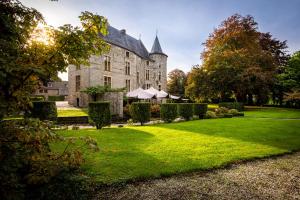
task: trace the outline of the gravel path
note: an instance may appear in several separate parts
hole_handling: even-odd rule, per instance
[[[176,175],[171,177],[128,184],[124,186],[103,188],[99,192],[96,199],[115,199],[138,200],[156,200],[161,199],[165,200],[174,199],[182,199],[186,200],[201,199],[285,199],[300,199],[300,152],[293,154],[266,159],[247,162],[240,164],[234,164],[224,169],[219,169],[208,172],[198,172],[180,175]]]

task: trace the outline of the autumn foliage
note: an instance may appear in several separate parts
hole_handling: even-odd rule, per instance
[[[281,65],[285,63],[287,58],[285,54],[286,42],[282,42],[275,39],[268,33],[262,33],[258,31],[258,26],[253,17],[248,15],[244,17],[236,14],[227,19],[216,29],[209,36],[204,44],[205,48],[201,55],[203,62],[202,66],[194,67],[189,76],[186,91],[187,95],[194,99],[218,98],[222,101],[226,101],[229,99],[235,99],[242,102],[247,102],[251,104],[254,96],[257,104],[262,104],[267,101],[271,86],[274,85],[275,77]]]

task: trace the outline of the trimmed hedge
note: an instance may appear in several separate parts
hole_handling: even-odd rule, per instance
[[[57,110],[55,102],[51,101],[32,101],[32,107],[29,109],[29,113],[25,114],[29,117],[35,118],[39,118],[41,120],[50,120],[55,121],[57,117]]]
[[[110,104],[109,102],[90,102],[88,106],[88,114],[90,118],[95,124],[97,129],[101,129],[103,126],[107,126],[111,124]]]
[[[219,107],[224,107],[230,109],[235,109],[239,111],[243,111],[244,110],[244,106],[243,103],[235,102],[220,102],[219,105]]]
[[[163,103],[165,104],[161,104],[161,108],[160,112],[161,118],[162,120],[169,123],[172,122],[175,118],[176,120],[177,114],[177,104],[173,103]]]
[[[199,119],[203,119],[205,116],[208,109],[208,105],[205,103],[195,103],[193,109],[194,109],[193,111],[194,115],[198,115],[199,117]]]
[[[144,102],[135,102],[131,104],[130,109],[130,113],[133,120],[133,121],[138,122],[142,123],[140,124],[142,125],[146,122],[150,121],[150,115],[151,117],[150,108],[150,103]]]
[[[48,96],[48,100],[51,101],[64,101],[65,100],[65,96],[61,95],[57,96]]]
[[[179,103],[178,106],[178,112],[179,116],[183,117],[186,120],[188,120],[193,117],[193,104],[191,103]]]
[[[71,116],[67,117],[57,117],[57,124],[65,124],[69,125],[76,124],[87,124],[89,123],[89,119],[88,116]]]
[[[30,97],[30,100],[33,101],[45,101],[45,97],[40,95],[36,96],[34,96]]]

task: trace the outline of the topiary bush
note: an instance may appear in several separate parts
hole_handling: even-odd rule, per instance
[[[134,122],[140,122],[142,126],[145,122],[151,121],[150,120],[150,115],[151,117],[150,108],[150,103],[146,102],[135,102],[131,104],[130,109],[130,113],[132,118]]]
[[[219,107],[224,107],[230,109],[237,109],[238,111],[242,111],[244,110],[244,106],[243,103],[237,102],[220,102],[219,105]]]
[[[177,115],[177,104],[173,103],[165,103],[161,105],[160,116],[161,114],[161,119],[166,122],[170,123],[171,122],[175,119],[176,119]]]
[[[107,126],[111,124],[110,104],[109,102],[90,102],[88,106],[88,114],[90,118],[95,124],[97,129],[101,129],[103,126]]]
[[[32,102],[32,106],[29,110],[29,113],[26,113],[26,117],[38,118],[41,120],[48,120],[55,121],[57,118],[57,110],[55,102],[51,101],[34,101]]]
[[[199,117],[199,119],[203,119],[204,118],[208,108],[208,105],[205,103],[195,103],[193,109],[193,111],[194,115],[198,115]]]
[[[189,103],[179,103],[178,106],[178,112],[179,116],[183,117],[186,120],[190,120],[191,117],[192,119],[193,115],[193,104]]]

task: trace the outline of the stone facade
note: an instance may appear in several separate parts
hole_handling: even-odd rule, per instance
[[[90,59],[91,66],[82,66],[78,67],[70,65],[68,69],[69,93],[69,104],[81,107],[86,107],[90,99],[87,94],[80,92],[80,91],[87,87],[101,85],[109,85],[113,88],[127,88],[127,91],[131,91],[140,87],[145,89],[152,87],[166,91],[167,79],[167,55],[162,52],[161,49],[155,51],[153,48],[156,44],[160,47],[157,36],[155,42],[150,53],[145,49],[141,49],[145,52],[140,53],[140,50],[135,48],[121,46],[123,44],[116,44],[111,40],[107,41],[111,46],[110,50],[107,54],[100,56],[92,56]],[[119,37],[130,37],[132,43],[138,43],[135,45],[140,45],[140,48],[145,48],[140,40],[137,40],[127,35],[123,29]],[[112,30],[116,32],[116,29]]]
[[[40,96],[44,96],[47,101],[48,99],[48,97],[51,96],[65,96],[65,99],[68,95],[68,81],[58,81],[56,82],[48,82],[46,86],[42,86],[37,89],[34,93],[33,95]]]

